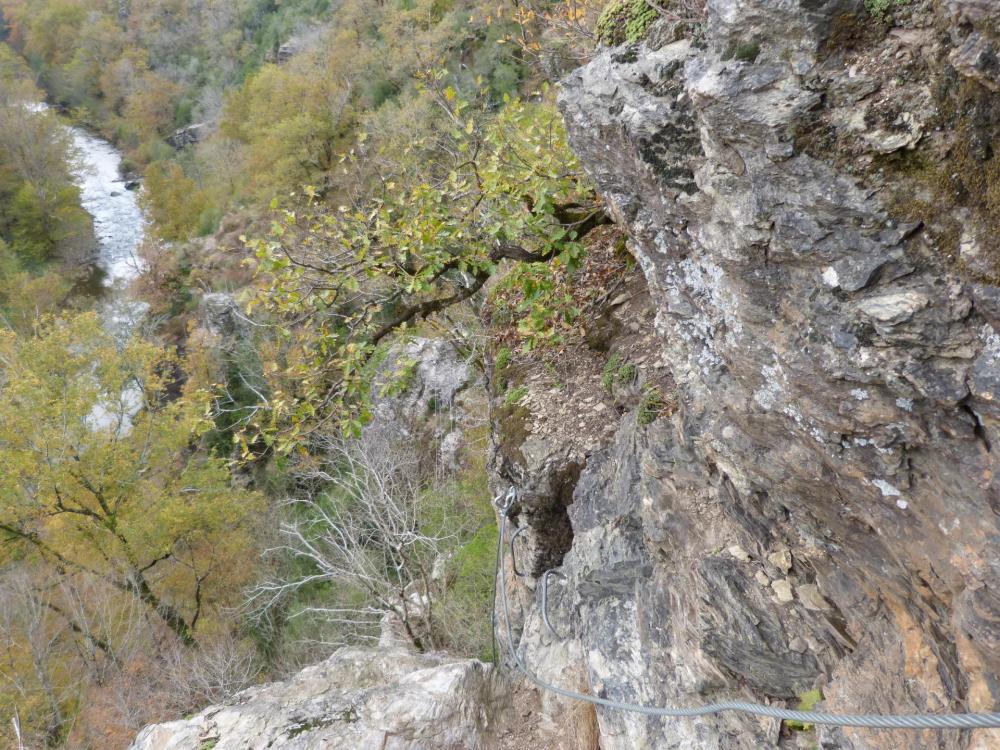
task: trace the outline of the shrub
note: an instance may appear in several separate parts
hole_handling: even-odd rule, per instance
[[[881,22],[885,21],[892,8],[909,4],[909,0],[864,0],[865,8],[872,17]]]
[[[372,107],[376,109],[399,93],[399,88],[393,81],[386,79],[379,79],[374,82],[371,87],[370,95]]]
[[[212,235],[216,232],[221,221],[222,213],[220,209],[216,207],[211,206],[204,209],[199,215],[196,232],[197,236],[203,237]]]
[[[358,440],[344,441],[337,435],[313,435],[314,456],[296,455],[290,472],[305,497],[285,503],[275,545],[267,553],[274,564],[272,577],[251,591],[248,611],[265,632],[270,621],[278,624],[281,650],[319,644],[324,649],[343,644],[377,641],[384,614],[391,613],[417,648],[428,650],[447,649],[457,654],[484,655],[491,642],[491,592],[493,580],[493,554],[498,534],[490,499],[484,454],[468,455],[465,467],[449,481],[435,480],[411,443],[399,440],[390,428],[368,428]],[[315,648],[303,656],[315,659]]]
[[[211,233],[212,214],[208,213],[207,197],[194,180],[185,175],[180,165],[172,161],[159,161],[150,165],[146,172],[145,188],[142,198],[160,236],[167,241],[185,240],[195,231]]]

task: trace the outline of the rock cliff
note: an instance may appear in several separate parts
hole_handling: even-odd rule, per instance
[[[539,676],[601,697],[655,705],[744,698],[794,707],[809,691],[820,690],[827,710],[886,712],[993,710],[1000,702],[1000,487],[995,450],[1000,443],[1000,270],[998,170],[1000,7],[986,0],[952,0],[894,5],[880,24],[859,0],[709,0],[705,25],[692,39],[658,25],[641,45],[606,49],[564,81],[560,100],[575,149],[628,236],[649,287],[659,351],[672,376],[676,409],[647,425],[633,411],[598,449],[574,452],[539,434],[529,414],[499,422],[494,461],[498,485],[521,488],[513,522],[531,527],[518,543],[529,576],[515,585],[518,648]],[[798,745],[831,748],[984,748],[1000,746],[998,732],[790,731],[772,721],[732,715],[696,720],[662,720],[598,709],[599,748],[760,748]],[[554,635],[542,624],[537,583],[550,566],[566,576],[549,592]],[[554,717],[564,706],[548,698]]]

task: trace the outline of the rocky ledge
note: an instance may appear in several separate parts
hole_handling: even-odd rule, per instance
[[[324,662],[301,671],[290,680],[249,689],[237,695],[230,704],[208,708],[191,718],[147,727],[137,737],[130,750],[260,750],[279,747],[296,750],[340,748],[362,750],[474,750],[489,746],[498,731],[498,719],[509,704],[509,686],[498,680],[491,667],[475,660],[453,660],[437,655],[416,655],[405,649],[391,648],[382,650],[342,649]]]

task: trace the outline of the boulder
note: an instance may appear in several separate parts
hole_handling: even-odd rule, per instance
[[[190,145],[198,143],[205,138],[208,133],[208,124],[203,122],[190,125],[177,130],[165,139],[166,143],[173,148],[178,150]]]

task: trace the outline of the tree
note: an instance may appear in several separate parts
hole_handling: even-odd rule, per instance
[[[50,320],[32,339],[0,332],[0,562],[31,559],[47,565],[55,572],[87,575],[104,580],[124,595],[135,597],[185,644],[192,644],[199,621],[230,599],[234,588],[248,575],[251,549],[250,522],[261,505],[257,494],[232,488],[226,464],[192,450],[196,435],[205,427],[206,395],[192,391],[177,399],[170,398],[179,363],[173,355],[135,338],[120,346],[91,313],[74,318]]]
[[[29,106],[39,101],[40,95],[28,79],[28,69],[5,47],[0,47],[0,237],[6,240],[19,258],[29,264],[48,260],[57,254],[68,260],[82,252],[93,238],[90,218],[79,205],[80,196],[69,169],[73,152],[68,132],[50,112]]]
[[[185,175],[180,165],[172,161],[166,162],[155,162],[149,166],[146,172],[144,203],[152,218],[157,232],[162,238],[169,241],[187,239],[198,225],[199,219],[209,203],[208,197],[193,179]]]
[[[177,103],[183,89],[177,84],[153,72],[145,72],[141,76],[138,84],[127,97],[123,112],[125,117],[137,128],[139,133],[146,137],[165,136],[175,127],[175,116]]]
[[[63,302],[70,291],[72,285],[65,277],[53,271],[49,271],[36,275],[24,270],[23,265],[4,242],[0,238],[0,324],[22,333],[30,333],[36,320],[43,315],[54,313]]]
[[[447,549],[459,546],[461,524],[433,523],[429,499],[425,492],[416,454],[384,431],[368,432],[359,440],[344,441],[338,437],[315,436],[313,447],[318,458],[299,467],[296,473],[302,495],[286,501],[285,518],[279,529],[280,543],[265,551],[267,556],[287,558],[291,562],[274,578],[255,587],[250,606],[262,617],[281,605],[288,610],[286,617],[318,616],[355,638],[376,632],[381,618],[389,613],[400,621],[407,635],[419,649],[437,648],[433,611],[437,596],[433,573],[435,563]],[[335,588],[316,600],[309,597],[306,592],[332,583]]]
[[[536,104],[511,99],[497,117],[474,109],[450,87],[440,86],[441,74],[424,90],[446,114],[449,129],[434,150],[438,161],[418,170],[376,174],[373,187],[351,204],[329,210],[314,188],[306,188],[307,205],[281,213],[269,237],[248,242],[256,258],[262,288],[250,306],[278,319],[285,367],[272,369],[274,388],[266,407],[270,422],[258,424],[243,449],[260,439],[286,449],[300,432],[330,420],[339,421],[349,433],[358,433],[366,417],[365,400],[369,383],[364,370],[378,344],[388,335],[475,296],[504,260],[573,266],[583,251],[580,237],[607,220],[568,149],[562,120],[546,93]],[[368,163],[371,158],[362,145],[344,160]],[[546,285],[532,278],[532,295],[545,295]],[[553,317],[560,314],[556,300],[551,300]]]
[[[245,146],[246,170],[258,195],[269,201],[276,191],[283,191],[317,179],[335,167],[338,145],[344,145],[353,122],[354,113],[350,105],[352,93],[351,86],[338,75],[337,67],[315,50],[292,60],[287,66],[265,65],[226,101],[221,125],[223,133]]]
[[[38,726],[42,728],[40,740],[47,747],[55,747],[62,738],[73,692],[58,673],[62,665],[71,654],[61,637],[66,625],[52,607],[50,591],[39,587],[28,569],[22,568],[0,577],[0,654],[4,657],[0,664],[0,696],[6,695],[18,710],[23,730]]]

